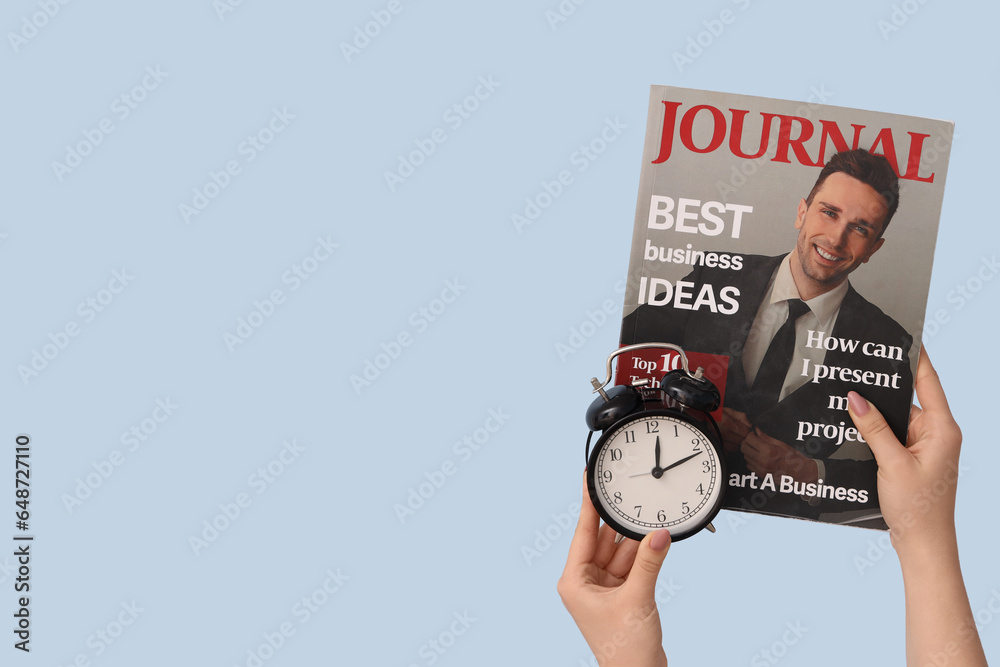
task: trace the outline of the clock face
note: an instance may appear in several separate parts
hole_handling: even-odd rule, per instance
[[[588,489],[595,506],[605,521],[625,536],[637,539],[660,528],[668,528],[674,541],[690,536],[712,520],[720,508],[726,481],[723,466],[717,450],[703,432],[689,422],[664,412],[647,413],[625,420],[607,430],[592,454],[588,471]]]

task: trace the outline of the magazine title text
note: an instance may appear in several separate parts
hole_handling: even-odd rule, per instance
[[[761,111],[758,118],[748,121],[749,109],[728,108],[729,116],[717,107],[707,104],[698,104],[680,112],[681,103],[663,100],[664,112],[659,154],[651,163],[658,164],[666,162],[672,155],[676,137],[687,150],[700,154],[711,153],[722,147],[728,135],[728,149],[736,157],[747,159],[760,159],[767,152],[774,125],[777,124],[777,137],[772,162],[791,163],[793,158],[799,165],[821,167],[825,164],[827,154],[859,148],[884,155],[901,179],[930,183],[934,183],[935,173],[920,175],[920,162],[924,141],[931,135],[907,131],[906,136],[895,135],[890,127],[870,128],[862,124],[852,123],[846,133],[852,137],[849,145],[843,128],[835,121],[819,119],[818,151],[815,157],[811,156],[806,145],[817,132],[816,124],[809,118]],[[753,136],[759,131],[759,145],[749,147],[750,153],[744,150],[743,134],[749,123],[754,123]],[[901,148],[908,142],[904,171],[900,170],[896,146],[897,138]],[[706,127],[711,129],[711,137],[706,143],[700,138]],[[696,133],[704,145],[696,145]],[[695,130],[696,123],[701,132]]]

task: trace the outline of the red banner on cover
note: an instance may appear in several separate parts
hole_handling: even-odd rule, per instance
[[[638,379],[649,379],[651,384],[656,385],[668,371],[683,368],[680,356],[676,351],[666,348],[644,348],[617,356],[614,383],[627,385]],[[729,358],[725,356],[686,351],[689,371],[693,373],[699,368],[703,368],[703,374],[718,388],[722,401],[721,405],[725,405],[725,391]],[[717,421],[721,419],[722,411],[721,407],[711,414]]]

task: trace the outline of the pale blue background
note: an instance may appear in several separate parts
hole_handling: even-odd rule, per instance
[[[957,128],[929,303],[949,320],[925,338],[966,436],[958,519],[965,576],[974,611],[1000,604],[993,505],[999,456],[991,420],[998,279],[959,308],[952,292],[997,252],[995,185],[998,9],[981,2],[904,2],[913,14],[885,39],[879,28],[899,2],[585,2],[553,29],[545,15],[559,3],[401,2],[402,11],[349,63],[338,47],[389,4],[245,1],[221,21],[210,0],[150,4],[110,0],[68,3],[15,53],[8,37],[40,10],[39,0],[13,0],[0,11],[3,106],[0,262],[2,301],[0,544],[13,544],[13,439],[20,431],[32,434],[32,654],[12,650],[13,558],[0,556],[2,664],[67,665],[81,654],[94,665],[239,665],[286,621],[296,630],[264,665],[430,665],[427,643],[446,633],[436,665],[590,665],[590,654],[554,590],[570,540],[559,521],[579,502],[589,384],[615,346],[637,187],[649,84],[656,83],[806,101],[822,90],[829,104],[953,120]],[[903,594],[895,555],[864,530],[754,517],[675,546],[660,578],[677,589],[662,611],[671,664],[753,665],[795,623],[808,630],[780,661],[787,665],[903,664]],[[574,181],[534,224],[518,233],[510,219],[562,169],[573,169]],[[276,287],[288,297],[269,320],[231,354],[222,337]],[[186,225],[177,209],[233,158],[243,169],[205,211]],[[116,129],[60,183],[50,165],[107,116]],[[448,139],[393,193],[382,175],[439,127]],[[236,521],[196,557],[188,541],[242,492],[253,500]],[[255,161],[244,163],[237,146],[267,124],[275,107],[296,116]],[[16,371],[71,321],[81,332],[27,385]],[[327,236],[341,247],[293,293],[280,278]],[[72,514],[61,499],[117,449],[125,460]],[[127,119],[119,122],[110,105],[157,66],[169,75]],[[609,298],[618,310],[577,353],[562,360],[555,350]],[[259,496],[247,480],[293,437],[305,449]],[[167,397],[180,407],[133,453],[119,439]],[[411,344],[359,395],[349,380],[403,332]],[[572,153],[599,135],[609,118],[628,127],[584,173],[575,170]],[[727,8],[735,17],[693,63],[679,70],[672,58]],[[403,524],[392,509],[448,462],[454,474]],[[123,268],[135,279],[91,323],[76,312]],[[442,114],[474,92],[481,76],[501,84],[459,128],[451,129]],[[292,607],[323,584],[328,569],[350,577],[305,624]],[[510,418],[465,462],[452,447],[500,408]],[[144,611],[100,656],[91,637],[133,600]],[[409,317],[441,294],[448,280],[466,288],[424,332]],[[1000,621],[988,610],[979,617],[988,655],[1000,656]],[[555,538],[529,565],[522,551],[547,531]],[[465,613],[476,621],[451,644],[449,626]],[[859,574],[859,558],[880,558]]]

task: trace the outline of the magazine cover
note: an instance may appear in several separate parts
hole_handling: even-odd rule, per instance
[[[719,387],[724,402],[715,415],[722,431],[729,474],[726,508],[883,529],[876,490],[876,462],[847,412],[847,392],[854,390],[878,407],[901,442],[905,440],[953,128],[950,122],[838,107],[654,85],[651,91],[620,344],[660,341],[680,345]],[[644,350],[620,357],[616,379],[619,384],[645,377],[656,379],[679,362],[671,352]]]

